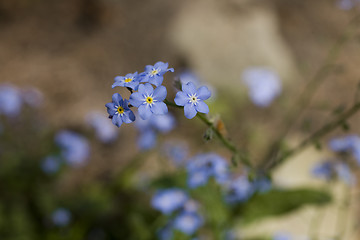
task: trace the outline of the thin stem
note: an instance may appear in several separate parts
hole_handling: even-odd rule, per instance
[[[289,133],[296,123],[300,118],[311,102],[317,90],[326,79],[331,70],[343,47],[348,41],[352,36],[354,32],[354,28],[359,19],[360,15],[356,15],[355,17],[351,19],[346,28],[344,32],[341,36],[335,43],[329,52],[325,60],[308,83],[307,84],[304,89],[295,102],[293,109],[289,114],[287,118],[284,129],[278,138],[270,148],[270,150],[263,160],[259,165],[259,168],[262,169],[267,162],[277,158],[281,149],[282,144],[285,138]]]
[[[247,167],[252,168],[252,166],[250,162],[244,153],[239,150],[233,142],[225,137],[215,126],[212,121],[209,120],[205,114],[201,113],[197,113],[197,117],[210,128],[212,129],[212,130],[225,147],[232,152],[234,156],[238,156],[241,162],[247,166]],[[165,98],[164,103],[170,106],[180,108],[184,108],[181,106],[179,106],[174,103],[169,101]]]
[[[360,107],[360,102],[358,102],[346,111],[341,114],[335,119],[326,124],[318,130],[316,131],[291,150],[287,151],[278,157],[278,158],[268,162],[269,163],[265,166],[265,170],[273,169],[280,165],[282,163],[287,159],[296,154],[300,152],[310,145],[314,143],[316,141],[345,123],[352,116],[359,111]]]

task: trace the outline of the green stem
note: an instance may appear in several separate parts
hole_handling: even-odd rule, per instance
[[[299,144],[291,150],[287,151],[278,157],[278,158],[268,162],[264,169],[267,170],[273,169],[280,165],[281,164],[287,159],[296,154],[300,152],[313,143],[327,134],[334,130],[338,127],[343,125],[346,121],[356,113],[359,111],[360,107],[360,102],[358,102],[346,111],[339,115],[337,118],[330,122],[326,124],[318,130],[316,131],[311,135],[305,139]]]
[[[248,167],[252,169],[252,166],[246,155],[238,149],[234,143],[230,140],[225,137],[215,126],[212,121],[209,120],[205,114],[201,113],[197,113],[197,117],[210,128],[212,129],[212,130],[225,147],[232,152],[234,156],[238,156],[241,162],[247,166]],[[169,101],[165,98],[164,103],[170,106],[180,108],[184,108],[181,106],[179,106],[174,103]]]
[[[268,164],[267,162],[273,160],[277,158],[281,149],[284,140],[296,123],[297,121],[303,114],[310,104],[317,90],[326,79],[331,70],[343,47],[351,38],[354,33],[354,28],[357,28],[356,23],[358,22],[360,15],[356,15],[355,17],[351,19],[340,38],[336,41],[323,63],[311,79],[307,84],[304,89],[295,102],[293,109],[289,114],[287,118],[283,132],[279,136],[277,140],[275,140],[271,147],[269,152],[262,161],[259,165],[259,169],[263,169],[264,165]]]

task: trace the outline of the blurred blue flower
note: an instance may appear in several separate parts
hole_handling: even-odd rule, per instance
[[[226,201],[230,203],[243,202],[247,201],[253,194],[256,189],[255,188],[254,184],[249,181],[247,176],[246,175],[242,175],[236,179],[231,182],[227,187],[228,188],[228,192],[226,196]]]
[[[258,192],[263,193],[268,192],[272,187],[272,183],[270,179],[266,177],[258,177],[254,182],[254,187]]]
[[[243,72],[242,77],[243,81],[248,86],[249,92],[250,97],[254,104],[260,107],[265,107],[269,106],[276,97],[280,94],[282,89],[281,82],[278,75],[274,72],[268,69],[264,68],[249,68]]]
[[[168,142],[163,145],[163,150],[166,156],[171,159],[176,166],[180,166],[184,165],[188,155],[188,149],[186,145],[180,142]]]
[[[163,102],[167,94],[167,89],[163,86],[159,86],[154,90],[150,83],[142,84],[138,87],[138,92],[132,93],[129,101],[133,106],[138,107],[139,116],[143,119],[149,119],[153,113],[156,115],[166,114],[168,111],[167,105]]]
[[[115,81],[113,85],[112,84],[112,88],[114,88],[118,86],[121,87],[127,87],[132,89],[136,91],[137,90],[140,83],[140,80],[137,72],[133,73],[130,73],[124,76],[116,76],[114,80]]]
[[[86,119],[88,123],[89,124],[94,128],[96,136],[101,142],[106,143],[110,143],[116,140],[118,136],[118,130],[109,120],[105,115],[99,112],[93,112],[87,114]]]
[[[335,138],[329,141],[329,146],[333,151],[342,153],[340,152],[348,153],[352,154],[355,159],[360,166],[360,137],[357,135],[349,135],[342,138]]]
[[[168,224],[164,227],[160,229],[157,233],[159,240],[168,240],[172,239],[173,235],[173,231],[171,223]]]
[[[163,76],[166,72],[171,71],[169,72],[174,72],[174,69],[172,68],[168,68],[168,63],[165,63],[160,61],[153,65],[148,65],[145,67],[145,71],[142,73],[140,75],[141,82],[148,82],[158,87],[162,84],[163,80]]]
[[[279,233],[275,233],[272,239],[273,240],[290,240],[291,238],[291,236],[289,234],[280,232]]]
[[[183,210],[184,212],[193,213],[197,212],[199,208],[199,203],[196,201],[192,199],[188,199],[190,200],[187,200],[183,207]]]
[[[107,107],[107,111],[110,116],[112,119],[112,123],[118,127],[119,127],[124,123],[130,123],[134,121],[135,121],[135,116],[128,106],[128,100],[124,99],[122,99],[121,95],[117,93],[114,93],[112,97],[112,102],[105,105]]]
[[[52,214],[52,221],[56,226],[63,227],[67,226],[70,223],[71,219],[71,213],[68,209],[62,208],[57,208]]]
[[[336,161],[322,161],[324,162],[317,163],[312,170],[313,177],[314,176],[328,181],[337,177],[349,185],[353,185],[356,181],[356,177],[352,174],[350,169],[348,165],[342,162]]]
[[[184,106],[184,114],[186,118],[191,119],[199,112],[207,114],[209,112],[209,108],[208,107],[203,101],[211,97],[211,93],[206,86],[203,86],[197,89],[196,89],[195,85],[191,82],[188,83],[182,86],[182,91],[177,92],[176,96],[174,100],[177,105],[180,106]]]
[[[154,130],[151,129],[147,129],[147,130],[140,132],[140,135],[137,141],[138,147],[142,150],[148,150],[153,148],[156,146],[157,136],[157,135]]]
[[[212,153],[206,154],[200,154],[196,156],[189,160],[187,165],[188,179],[188,186],[191,188],[195,188],[200,186],[205,185],[210,177],[214,177],[217,182],[221,184],[227,181],[229,177],[228,164],[223,158],[216,154]]]
[[[0,114],[3,114],[9,117],[14,117],[19,115],[21,111],[23,100],[20,91],[15,87],[11,85],[7,85],[3,84],[5,85],[0,85]]]
[[[203,224],[203,220],[197,213],[181,212],[174,220],[174,229],[176,229],[188,235],[191,235],[195,233]]]
[[[22,90],[22,97],[24,102],[30,106],[34,108],[38,108],[39,107],[43,104],[44,98],[43,94],[38,89],[31,87]]]
[[[77,133],[65,130],[62,130],[56,134],[55,139],[56,144],[61,148],[61,153],[63,157],[67,162],[69,165],[74,166],[78,166],[83,165],[88,158],[90,154],[90,147],[88,142],[86,138]]]
[[[152,206],[156,209],[167,215],[172,213],[172,212],[181,208],[182,208],[188,199],[188,195],[181,189],[175,188],[169,188],[171,189],[166,189],[157,191],[155,195],[153,196],[152,201]]]
[[[47,174],[53,174],[57,172],[59,170],[61,162],[60,158],[56,156],[48,156],[42,161],[41,166],[42,170]]]
[[[349,10],[360,4],[360,0],[338,0],[337,3],[338,7],[341,9],[345,10]]]

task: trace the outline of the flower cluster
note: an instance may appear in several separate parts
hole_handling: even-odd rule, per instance
[[[152,198],[152,206],[166,215],[170,215],[175,213],[175,217],[169,223],[166,227],[161,230],[159,235],[161,239],[171,239],[173,229],[183,232],[184,234],[191,235],[195,233],[199,227],[203,226],[203,220],[198,211],[198,206],[197,202],[189,198],[188,194],[182,190],[177,188],[171,188],[158,191]]]
[[[108,114],[111,119],[113,124],[119,127],[124,123],[130,123],[135,121],[135,115],[130,108],[135,106],[138,110],[138,114],[141,119],[145,120],[149,119],[153,116],[163,115],[168,113],[168,108],[164,101],[167,95],[167,91],[166,87],[162,85],[164,78],[164,74],[167,72],[174,72],[174,69],[168,67],[168,63],[158,62],[154,65],[147,65],[144,72],[138,74],[138,72],[126,74],[125,76],[116,76],[112,88],[119,87],[126,87],[131,93],[129,99],[123,99],[119,93],[115,93],[112,98],[112,102],[106,104]],[[211,94],[207,87],[203,86],[197,89],[193,83],[189,82],[181,86],[183,90],[176,94],[175,103],[179,106],[183,106],[185,115],[189,119],[193,118],[198,112],[205,113],[209,113],[209,108],[203,101],[209,98]]]

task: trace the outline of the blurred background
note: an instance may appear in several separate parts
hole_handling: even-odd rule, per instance
[[[143,1],[121,0],[1,0],[0,6],[0,82],[3,87],[15,88],[23,96],[30,92],[29,101],[21,108],[15,104],[11,108],[22,109],[11,116],[1,115],[0,178],[0,239],[156,239],[153,229],[144,230],[158,213],[150,207],[151,189],[146,194],[146,182],[157,175],[174,171],[174,164],[168,163],[162,152],[170,147],[163,142],[187,145],[189,157],[199,152],[214,151],[230,160],[231,154],[215,141],[205,142],[202,137],[206,128],[199,121],[185,119],[181,110],[169,109],[177,123],[170,134],[161,135],[153,146],[144,147],[139,143],[141,134],[134,124],[122,126],[118,129],[108,124],[105,104],[111,101],[112,94],[118,92],[127,99],[130,94],[126,89],[111,88],[115,76],[142,71],[145,66],[160,61],[168,62],[176,71],[166,75],[164,83],[168,88],[168,96],[174,97],[173,80],[189,70],[212,89],[213,97],[209,102],[210,114],[222,118],[233,141],[250,153],[252,162],[260,162],[266,155],[272,142],[279,137],[284,123],[294,107],[294,100],[314,77],[326,78],[318,85],[309,105],[293,125],[287,137],[290,145],[298,142],[329,119],[334,109],[344,108],[353,102],[360,75],[359,24],[349,30],[349,23],[358,12],[356,0],[353,7],[336,0],[196,0],[159,0]],[[324,219],[318,227],[319,239],[330,239],[338,218],[338,206],[343,204],[343,184],[337,182],[329,189],[335,193],[333,202],[323,208],[308,207],[279,218],[265,221],[237,231],[247,236],[285,231],[303,240],[308,235],[310,221],[322,210]],[[323,182],[312,178],[309,172],[314,163],[332,155],[326,148],[326,140],[344,133],[341,129],[322,140],[322,152],[311,148],[275,170],[273,181],[280,186],[288,187],[307,186],[323,186]],[[265,68],[275,72],[282,85],[282,93],[271,106],[259,107],[252,103],[242,77],[243,72],[252,67]],[[81,163],[75,167],[60,167],[52,161],[44,162],[47,157],[59,154],[64,142],[75,141],[83,151],[74,153]],[[351,194],[351,212],[347,226],[348,230],[343,239],[359,239],[358,225],[358,186]],[[348,122],[352,133],[358,133],[360,116],[356,115]],[[326,68],[319,76],[315,73],[325,64]],[[76,132],[76,136],[69,136],[68,132]],[[126,174],[136,176],[128,179]],[[136,236],[135,231],[144,232]]]

